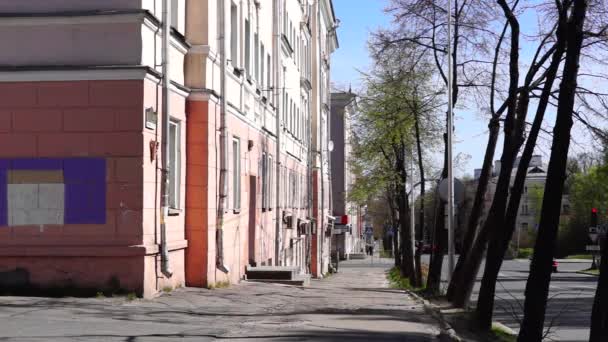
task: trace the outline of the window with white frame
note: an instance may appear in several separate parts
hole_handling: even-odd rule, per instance
[[[248,77],[251,77],[251,33],[250,22],[247,18],[245,21],[245,67],[247,74]]]
[[[231,2],[230,11],[230,36],[231,42],[230,58],[232,66],[236,68],[238,65],[238,15],[237,8],[236,4]]]
[[[269,197],[268,202],[268,210],[272,210],[273,206],[274,198],[274,174],[273,172],[274,168],[273,163],[273,159],[272,155],[268,155],[268,167],[267,165],[268,171],[268,186],[269,188],[267,192]]]
[[[268,187],[267,176],[267,159],[266,154],[267,153],[263,152],[261,161],[262,169],[261,180],[262,178],[262,208],[264,212],[267,208],[267,191]]]
[[[179,0],[171,0],[171,26],[177,30],[179,31]]]
[[[254,38],[254,59],[253,64],[254,62],[255,75],[255,79],[259,81],[259,61],[258,63],[259,57],[259,38],[258,33],[255,33]]]
[[[233,137],[232,142],[232,176],[232,186],[233,208],[235,210],[240,210],[241,206],[241,170],[240,147],[240,139],[237,137]]]
[[[269,54],[267,54],[267,85],[268,89],[269,89],[273,87],[271,75],[272,72],[271,67],[271,58]]]
[[[261,47],[260,64],[261,74],[260,72],[260,77],[258,80],[258,85],[259,83],[261,89],[266,89],[265,86],[265,65],[264,61],[265,51],[265,47],[263,43],[262,42]]]
[[[169,167],[169,206],[175,209],[179,209],[180,205],[181,171],[181,122],[172,118],[169,124],[169,151],[168,155]]]

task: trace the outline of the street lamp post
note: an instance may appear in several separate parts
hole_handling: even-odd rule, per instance
[[[453,143],[452,139],[453,131],[452,94],[452,68],[451,29],[452,24],[451,11],[451,0],[448,0],[448,8],[447,13],[448,17],[447,38],[448,73],[447,78],[448,83],[447,88],[448,101],[447,124],[447,166],[448,188],[448,199],[447,203],[448,207],[448,220],[447,224],[448,234],[448,282],[450,281],[454,268],[454,194],[454,185],[452,156]]]

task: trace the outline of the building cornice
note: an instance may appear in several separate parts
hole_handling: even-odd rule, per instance
[[[162,75],[157,71],[146,66],[97,66],[93,67],[73,66],[38,66],[36,67],[0,67],[0,83],[5,82],[48,82],[71,81],[93,81],[116,80],[143,80],[147,78],[158,83]],[[185,97],[190,93],[190,89],[176,82],[171,82],[171,89],[178,94]]]
[[[113,10],[111,11],[81,11],[63,12],[41,13],[4,13],[0,14],[0,26],[23,26],[46,25],[62,25],[85,24],[109,24],[134,22],[146,18],[152,21],[156,26],[160,26],[160,21],[147,10]]]

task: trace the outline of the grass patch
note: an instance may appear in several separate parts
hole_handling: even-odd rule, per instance
[[[592,268],[576,272],[581,274],[598,275],[599,277],[600,272],[599,268],[597,269],[590,269]]]
[[[413,287],[410,283],[409,278],[402,276],[400,270],[396,267],[391,268],[387,274],[387,278],[389,282],[391,288],[403,289],[413,291],[415,292],[423,290],[423,288],[417,288]]]
[[[517,254],[517,258],[526,259],[532,256],[533,254],[533,248],[520,248]]]
[[[226,288],[230,287],[231,283],[228,281],[220,281],[213,284],[210,284],[206,287],[209,289],[217,289]]]
[[[493,325],[490,333],[492,342],[493,341],[504,342],[516,342],[517,340],[517,336],[515,335],[510,334],[512,333],[506,331],[499,326]]]
[[[380,250],[379,254],[380,258],[392,258],[392,251],[390,250]]]
[[[166,286],[162,288],[162,291],[166,293],[169,293],[173,291],[173,288],[170,286]]]
[[[579,259],[592,260],[593,258],[594,257],[590,254],[577,254],[575,255],[570,255],[565,258],[568,259]]]

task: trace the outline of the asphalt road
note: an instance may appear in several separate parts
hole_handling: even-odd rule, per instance
[[[597,283],[597,277],[577,273],[575,272],[590,268],[591,262],[571,262],[561,261],[557,273],[553,273],[550,285],[549,299],[545,323],[546,327],[553,321],[548,337],[557,341],[588,341],[590,321],[593,299]],[[517,331],[519,327],[519,322],[523,317],[524,294],[526,283],[529,273],[530,261],[522,259],[508,260],[503,263],[496,288],[496,295],[494,315],[494,320],[502,323]],[[472,305],[475,305],[478,293],[484,265],[482,263],[472,298]],[[447,257],[443,268],[445,280],[447,273]]]

